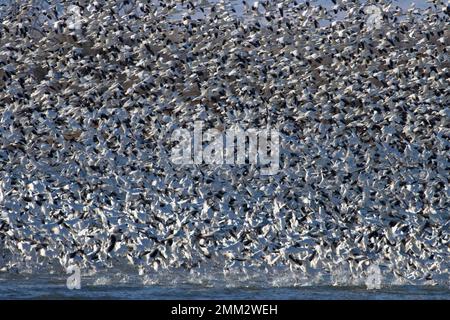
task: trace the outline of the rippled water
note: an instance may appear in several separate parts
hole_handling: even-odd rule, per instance
[[[271,280],[266,283],[262,282],[249,281],[244,279],[231,279],[217,283],[210,279],[198,279],[194,277],[183,281],[163,279],[156,280],[151,278],[133,277],[121,274],[83,277],[81,290],[67,290],[65,276],[43,274],[31,275],[9,274],[0,274],[0,299],[441,299],[450,300],[450,289],[444,286],[386,285],[381,290],[367,290],[364,285],[352,286],[332,286],[288,284],[288,281],[275,283]]]

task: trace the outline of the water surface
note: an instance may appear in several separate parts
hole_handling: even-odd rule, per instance
[[[93,277],[83,278],[81,290],[69,290],[66,285],[65,278],[61,276],[56,277],[52,275],[22,275],[0,274],[0,299],[209,299],[295,299],[400,299],[404,300],[415,299],[441,299],[450,300],[450,288],[443,286],[402,285],[385,285],[379,290],[367,290],[364,285],[352,286],[308,285],[302,286],[296,285],[290,286],[286,284],[259,283],[241,281],[224,283],[213,286],[208,282],[196,281],[190,281],[178,283],[154,283],[157,281],[142,281],[126,276],[117,281],[117,277]]]

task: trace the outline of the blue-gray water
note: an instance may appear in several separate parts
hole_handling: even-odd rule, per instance
[[[65,278],[42,274],[34,275],[22,275],[0,274],[0,299],[277,299],[409,299],[441,299],[450,300],[450,288],[443,286],[385,285],[379,290],[367,290],[364,285],[354,286],[290,286],[285,284],[278,286],[250,283],[246,284],[242,283],[234,285],[227,284],[215,287],[211,287],[206,284],[191,282],[165,285],[161,284],[144,283],[131,280],[116,282],[106,277],[85,279],[80,290],[70,290],[66,287]]]

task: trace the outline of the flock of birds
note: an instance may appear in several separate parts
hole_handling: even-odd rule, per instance
[[[367,2],[335,0],[328,6],[311,1],[238,1],[239,11],[228,1],[177,0],[53,1],[44,9],[31,1],[21,1],[4,12],[0,25],[0,270],[7,271],[41,267],[62,269],[72,265],[94,270],[130,263],[143,275],[163,269],[192,269],[209,266],[225,272],[234,270],[287,268],[300,274],[330,274],[339,267],[355,277],[364,274],[370,265],[379,265],[383,273],[411,282],[441,283],[449,278],[450,207],[449,178],[450,167],[449,48],[449,6],[442,1],[432,0],[426,9],[402,9],[387,1]],[[280,134],[280,171],[272,176],[259,176],[257,165],[175,165],[170,161],[171,133],[175,128],[190,128],[199,119],[209,128],[276,128]],[[369,27],[364,9],[369,3],[379,7],[382,14],[379,28]]]

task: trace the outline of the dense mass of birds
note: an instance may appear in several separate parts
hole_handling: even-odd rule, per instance
[[[25,0],[3,10],[0,33],[0,267],[2,271],[42,266],[58,268],[73,265],[95,270],[120,264],[132,264],[142,275],[164,269],[191,269],[208,265],[225,271],[255,267],[265,270],[284,267],[301,274],[330,274],[339,267],[354,275],[363,274],[369,265],[378,264],[384,273],[409,281],[447,282],[449,272],[450,208],[449,193],[450,151],[449,100],[449,6],[440,0],[431,1],[426,9],[402,9],[391,3],[337,0],[327,6],[310,1],[238,1],[239,11],[228,1],[131,1],[52,1],[44,8]],[[203,120],[207,128],[276,128],[280,133],[280,170],[276,175],[261,176],[256,165],[175,165],[170,161],[171,133],[176,128],[191,128],[195,120]],[[379,29],[370,25],[364,8],[371,3],[381,10]]]

